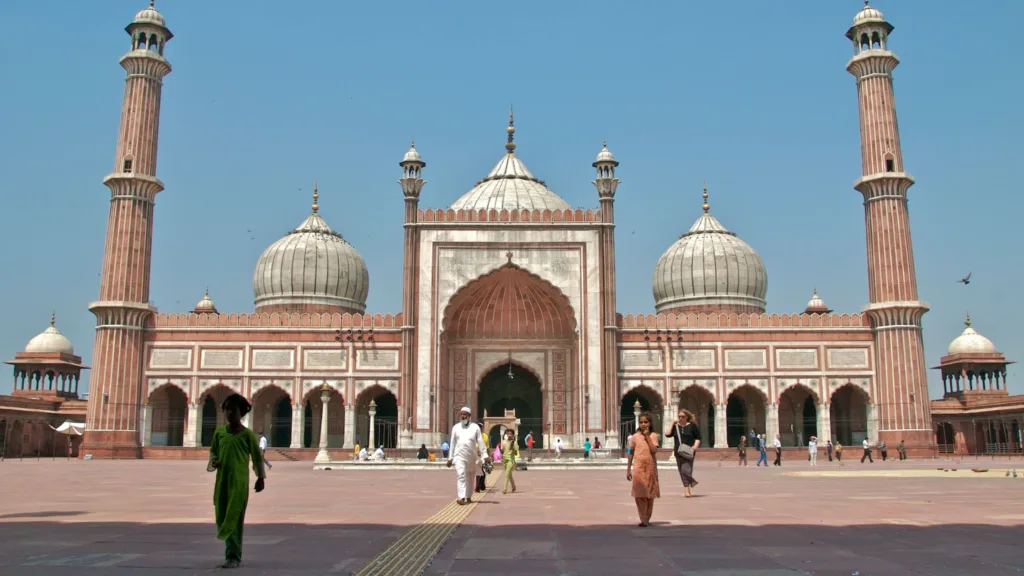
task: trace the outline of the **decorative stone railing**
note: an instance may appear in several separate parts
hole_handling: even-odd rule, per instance
[[[494,209],[486,210],[457,210],[438,208],[440,209],[421,209],[418,213],[418,222],[423,223],[476,223],[487,222],[510,223],[543,223],[547,224],[570,223],[598,223],[602,222],[600,212],[592,209],[540,210],[498,210]]]
[[[688,328],[812,328],[862,328],[871,327],[864,314],[857,313],[847,314],[808,314],[804,313],[788,314],[702,314],[688,313],[686,314],[639,314],[617,315],[617,326],[622,329],[672,330]]]
[[[328,328],[397,329],[403,325],[403,317],[401,313],[393,315],[389,314],[289,313],[221,313],[217,314],[173,313],[165,313],[151,316],[146,326],[158,328],[234,328],[238,327],[269,328]]]

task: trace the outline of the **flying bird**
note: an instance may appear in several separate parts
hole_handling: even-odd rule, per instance
[[[963,283],[961,284],[967,285],[970,283],[971,273],[968,273],[965,277],[959,280],[956,281],[959,283]]]

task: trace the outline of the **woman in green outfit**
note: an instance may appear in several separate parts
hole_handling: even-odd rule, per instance
[[[501,444],[502,462],[504,466],[505,476],[505,483],[503,493],[507,495],[510,484],[513,493],[517,490],[513,476],[516,465],[516,461],[519,455],[519,451],[515,437],[515,432],[511,429],[507,429],[505,437]]]
[[[237,568],[241,561],[242,543],[244,520],[249,494],[249,480],[248,467],[250,459],[256,475],[255,492],[261,492],[265,486],[265,475],[264,464],[257,437],[241,423],[242,417],[251,411],[251,404],[240,394],[232,394],[223,401],[222,408],[228,425],[215,429],[210,449],[210,457],[207,470],[217,472],[214,494],[215,515],[218,539],[224,540],[226,548],[224,568]]]

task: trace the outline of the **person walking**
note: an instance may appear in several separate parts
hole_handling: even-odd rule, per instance
[[[449,444],[447,440],[446,440],[441,443],[440,449],[442,453],[442,457],[447,460],[449,453]]]
[[[508,429],[501,444],[501,461],[504,467],[505,479],[503,494],[507,494],[510,485],[513,493],[517,492],[514,477],[514,473],[519,455],[519,449],[515,438],[515,434],[512,429]]]
[[[878,446],[883,462],[887,461],[887,446],[884,440],[881,440],[878,444]]]
[[[562,452],[562,441],[560,437],[559,437],[555,439],[555,443],[556,459],[560,459]]]
[[[902,438],[900,442],[897,446],[897,451],[899,460],[905,460],[907,459],[905,446],[904,441]]]
[[[649,413],[645,412],[638,417],[638,429],[628,440],[627,444],[630,448],[627,464],[626,480],[631,482],[631,494],[635,501],[639,518],[639,527],[648,527],[653,511],[654,500],[660,497],[660,491],[656,455],[658,448],[658,439],[657,434],[652,432],[651,427],[652,418]]]
[[[589,459],[590,452],[592,448],[592,445],[589,438],[586,438],[586,439],[583,446],[584,452],[584,459]]]
[[[740,442],[738,448],[738,453],[739,461],[738,466],[747,466],[747,456],[746,452],[747,448],[747,436],[740,437]]]
[[[684,487],[684,496],[689,499],[692,495],[691,489],[699,483],[693,478],[693,468],[696,451],[699,447],[701,442],[700,431],[695,421],[695,415],[685,408],[680,408],[677,415],[677,419],[666,432],[666,436],[671,434],[674,441],[674,453],[680,477]]]
[[[532,434],[532,430],[530,430],[525,438],[525,444],[527,448],[528,452],[528,462],[532,462],[533,458],[533,449],[535,441]]]
[[[870,463],[873,463],[873,460],[871,452],[871,446],[868,439],[866,437],[862,443],[863,450],[863,454],[860,462],[863,463],[865,459],[868,459]]]
[[[835,445],[835,453],[837,461],[841,464],[842,453],[843,447],[841,443],[837,441]]]
[[[817,444],[817,440],[816,436],[812,436],[809,441],[808,445],[808,449],[809,459],[810,466],[816,466]]]
[[[781,466],[782,450],[781,439],[779,434],[777,434],[774,441],[775,457],[773,464],[775,466]]]
[[[833,460],[833,453],[834,447],[830,439],[827,442],[826,448],[828,460],[830,462],[834,461]]]
[[[268,446],[268,441],[261,430],[259,433],[259,447],[261,454],[263,457],[264,464],[267,469],[272,469],[272,464],[268,461],[267,461],[265,456],[265,452]]]
[[[758,467],[763,462],[766,468],[768,466],[766,445],[765,444],[765,439],[763,435],[757,435],[757,446],[759,453],[759,458],[756,464]]]
[[[227,421],[226,425],[215,429],[211,443],[207,471],[216,473],[214,496],[215,519],[217,528],[217,538],[225,542],[225,561],[220,568],[238,568],[242,558],[242,542],[245,516],[249,495],[249,462],[257,476],[254,491],[258,493],[264,490],[266,477],[263,458],[256,435],[242,424],[242,418],[251,411],[251,404],[240,394],[230,394],[221,405]]]
[[[469,407],[463,407],[460,411],[460,422],[453,427],[450,441],[451,453],[447,463],[447,467],[455,466],[457,477],[457,488],[458,504],[462,505],[469,504],[472,500],[473,489],[475,485],[478,460],[486,459],[487,454],[480,427],[476,424],[470,421],[471,411]]]

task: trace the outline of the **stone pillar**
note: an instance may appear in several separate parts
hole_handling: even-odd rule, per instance
[[[251,416],[251,412],[243,416],[241,421],[243,425],[247,428],[251,428],[250,424]]]
[[[878,443],[878,430],[877,405],[873,403],[869,403],[866,408],[867,418],[867,434],[869,442],[873,444]]]
[[[354,449],[355,433],[355,423],[356,419],[355,414],[355,406],[351,404],[346,404],[344,407],[344,435],[343,448],[350,449]]]
[[[374,400],[371,400],[369,404],[369,425],[367,449],[370,454],[376,449],[375,440],[375,424],[376,404]]]
[[[399,422],[399,429],[398,448],[414,448],[415,446],[412,427],[413,425],[411,416],[405,416],[405,420]],[[402,418],[402,404],[398,404],[398,413]]]
[[[776,437],[779,433],[778,406],[776,403],[772,403],[767,406],[766,434],[767,434],[770,446],[774,444]]]
[[[322,464],[330,462],[330,457],[328,452],[329,426],[328,420],[329,408],[329,403],[331,396],[331,389],[325,384],[321,390],[322,409],[321,414],[320,428],[319,449],[318,453],[315,459],[315,463]]]
[[[715,407],[715,439],[714,448],[728,448],[728,432],[727,419],[726,404],[717,404]]]
[[[817,426],[819,442],[823,444],[832,439],[830,416],[830,404],[826,402],[817,405],[817,410],[818,414],[817,421]]]
[[[633,407],[634,417],[635,421],[634,422],[636,429],[639,429],[639,417],[642,410],[641,404],[640,404],[639,400],[636,400]]]
[[[675,419],[675,415],[673,412],[674,407],[670,405],[663,406],[662,421],[662,430],[655,431],[660,435],[666,434],[664,433],[670,429]]]
[[[201,439],[200,435],[201,425],[201,412],[197,403],[188,403],[185,437],[183,443],[185,447],[198,447]]]
[[[301,404],[292,404],[291,434],[291,439],[290,448],[303,448],[304,417],[304,406]]]
[[[144,446],[148,446],[152,445],[152,429],[153,425],[152,421],[153,417],[153,408],[151,404],[147,404],[143,416],[144,420],[143,424],[144,430],[144,435],[142,445]]]

